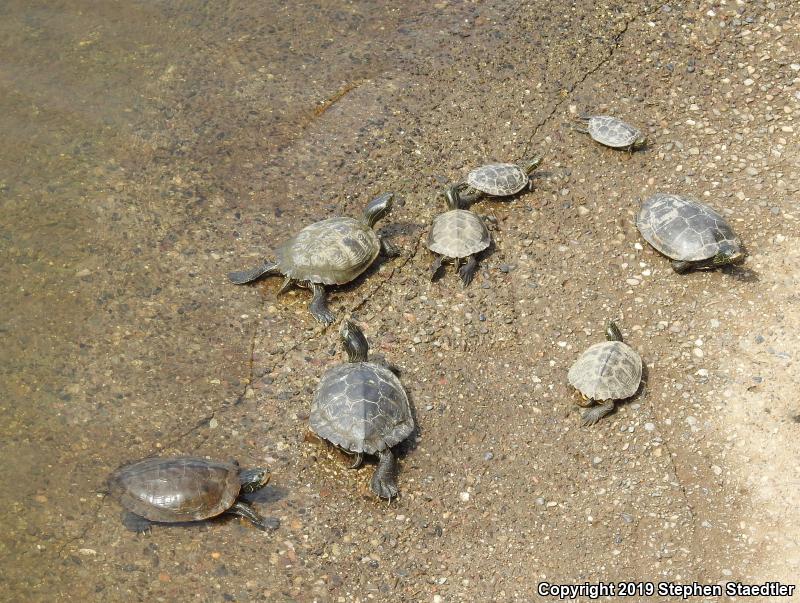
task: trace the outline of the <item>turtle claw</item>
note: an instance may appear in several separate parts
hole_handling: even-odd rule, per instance
[[[335,322],[335,315],[331,311],[326,308],[317,308],[311,307],[310,310],[314,318],[320,323],[324,326],[329,326]]]
[[[611,413],[614,409],[614,401],[608,401],[600,405],[593,407],[582,415],[582,426],[587,427],[595,425],[602,418]]]
[[[316,283],[312,283],[311,288],[313,292],[313,298],[309,306],[309,309],[314,318],[324,326],[329,326],[335,322],[335,315],[329,309],[326,302],[324,285]]]
[[[472,281],[476,272],[477,268],[477,262],[473,256],[470,256],[464,266],[460,267],[458,272],[463,284],[463,287],[467,287]]]
[[[376,472],[371,481],[370,487],[373,493],[374,493],[381,498],[390,500],[394,498],[397,498],[399,493],[396,484],[392,481],[382,479]]]

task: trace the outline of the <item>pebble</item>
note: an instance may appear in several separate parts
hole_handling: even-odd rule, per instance
[[[443,603],[443,598],[442,596],[437,594],[438,595],[434,595],[432,600],[433,602],[434,603]]]
[[[536,504],[540,506],[544,506],[545,504],[545,499],[541,497],[539,497],[535,499]]]
[[[698,358],[703,358],[704,356],[703,350],[697,347],[693,349],[693,355],[697,357]]]
[[[82,278],[88,276],[92,273],[89,269],[83,269],[76,273],[75,277]]]
[[[599,465],[602,462],[602,458],[598,456],[596,456],[592,459],[592,463],[595,465]]]
[[[716,465],[712,465],[711,468],[714,474],[718,476],[722,474],[723,471],[722,468]]]
[[[636,286],[640,284],[640,282],[638,279],[634,278],[625,279],[627,284],[632,286]]]
[[[87,548],[82,548],[78,550],[78,554],[89,556],[93,556],[97,555],[97,551],[95,549]]]
[[[488,451],[484,453],[483,457],[484,461],[491,461],[494,457],[493,453],[490,451]]]
[[[209,422],[209,428],[211,429],[215,429],[219,424],[218,420],[216,418],[212,418]]]
[[[650,422],[646,422],[644,426],[645,430],[651,432],[655,430],[655,426],[654,423]]]
[[[470,493],[465,491],[459,494],[459,497],[462,502],[468,502],[470,499]]]
[[[591,211],[583,205],[579,205],[577,210],[579,215],[582,216],[588,215]]]

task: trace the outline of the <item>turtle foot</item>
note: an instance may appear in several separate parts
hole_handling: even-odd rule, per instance
[[[388,258],[393,258],[400,257],[402,253],[401,249],[393,243],[385,238],[386,237],[381,237],[381,251],[384,256]]]
[[[466,264],[459,268],[459,275],[462,281],[464,287],[467,287],[472,281],[475,275],[477,268],[477,262],[473,256],[470,256],[467,260]]]
[[[153,523],[147,519],[131,512],[125,511],[121,515],[122,522],[126,529],[132,532],[140,534],[145,534],[151,531]]]
[[[684,274],[689,272],[692,268],[691,262],[681,261],[676,260],[671,263],[671,265],[674,271],[678,274]]]
[[[393,480],[388,482],[380,479],[375,475],[372,479],[370,487],[373,493],[374,493],[381,498],[390,500],[398,497],[399,492],[397,487]]]
[[[391,449],[386,449],[378,453],[380,461],[378,466],[371,480],[370,488],[378,497],[390,500],[398,496],[398,489],[395,481],[396,461]]]
[[[263,531],[273,531],[277,530],[280,526],[280,521],[278,518],[268,517],[264,517],[260,523],[254,525]]]
[[[311,286],[313,293],[313,298],[309,306],[309,310],[316,320],[325,326],[329,326],[335,322],[335,316],[330,310],[327,305],[324,286],[320,284],[314,283]]]
[[[586,427],[594,425],[601,419],[612,412],[614,408],[614,401],[607,401],[607,402],[592,408],[582,415],[582,426]]]

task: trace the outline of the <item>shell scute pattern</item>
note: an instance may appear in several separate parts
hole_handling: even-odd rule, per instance
[[[498,196],[505,196],[514,194],[522,190],[529,183],[529,177],[518,165],[510,163],[500,163],[484,165],[469,172],[467,179],[468,185],[487,194]]]
[[[479,252],[487,248],[490,243],[490,236],[484,221],[472,212],[467,210],[451,210],[435,217],[428,238],[428,247],[432,252],[453,258],[463,258]]]
[[[380,238],[367,224],[349,217],[338,217],[325,220],[309,225],[278,249],[277,253],[280,271],[290,278],[300,281],[308,281],[330,285],[347,283],[362,273],[377,257],[380,251]]]
[[[214,462],[201,458],[188,458],[170,459],[152,458],[122,467],[113,473],[109,480],[110,492],[127,508],[150,521],[193,521],[206,519],[219,515],[232,506],[240,492],[239,468],[231,463]]]
[[[699,261],[713,257],[724,247],[741,248],[741,243],[723,216],[708,206],[688,198],[670,194],[658,193],[644,201],[637,217],[637,226],[644,238],[658,251],[671,258],[683,261]]]
[[[613,400],[627,398],[635,394],[640,385],[642,373],[642,364],[640,356],[627,344],[617,341],[608,341],[595,344],[588,348],[571,367],[568,374],[569,382],[585,396],[593,400]]]
[[[614,117],[608,116],[593,116],[589,118],[587,128],[590,135],[594,140],[611,147],[628,147],[634,144],[641,135],[640,131],[632,126]]]
[[[407,396],[398,378],[387,368],[369,362],[346,363],[332,368],[324,375],[313,401],[309,420],[311,428],[318,435],[347,451],[373,454],[397,444],[408,437],[415,428]]]

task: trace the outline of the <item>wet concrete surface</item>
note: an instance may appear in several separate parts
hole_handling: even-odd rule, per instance
[[[798,533],[784,522],[798,488],[792,340],[800,319],[793,309],[800,165],[795,151],[799,112],[797,8],[791,3],[517,3],[258,3],[11,3],[0,6],[0,129],[6,135],[0,158],[3,354],[0,593],[8,600],[511,601],[549,600],[537,594],[537,583],[636,580],[714,583],[796,578]],[[334,312],[362,323],[373,348],[398,365],[415,408],[419,432],[404,446],[399,477],[401,498],[390,505],[369,495],[370,466],[352,472],[338,453],[306,437],[306,413],[323,370],[342,359],[334,328],[322,330],[307,313],[308,292],[300,289],[276,299],[279,278],[243,288],[228,284],[225,273],[256,263],[290,232],[324,216],[358,215],[370,197],[393,189],[401,202],[380,226],[405,252],[329,295]],[[251,498],[258,509],[283,521],[277,533],[262,533],[236,519],[133,535],[121,526],[119,505],[104,495],[104,479],[118,465],[150,454],[201,454],[271,467],[274,480]],[[482,201],[474,209],[498,219],[493,242],[470,289],[462,290],[452,271],[431,285],[422,236],[442,205],[435,188],[486,160],[516,160],[536,151],[545,154],[532,191],[509,201]],[[678,276],[637,234],[633,221],[640,197],[663,190],[690,194],[727,213],[752,254],[743,268]],[[649,369],[646,388],[596,427],[584,430],[565,373],[580,351],[601,338],[604,320],[614,317]],[[601,147],[572,130],[572,118],[581,111],[613,113],[641,126],[653,142],[632,156]],[[773,353],[750,350],[757,336]]]

